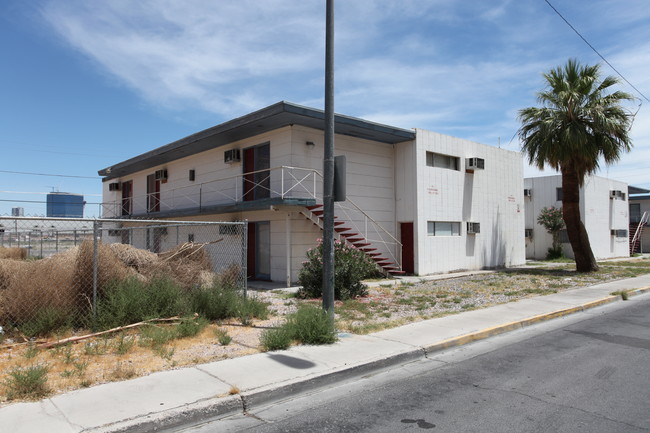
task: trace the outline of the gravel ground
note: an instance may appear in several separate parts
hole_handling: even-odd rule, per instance
[[[249,290],[250,295],[268,303],[271,315],[267,321],[256,320],[249,326],[244,326],[235,320],[211,325],[196,337],[171,341],[161,351],[137,345],[137,334],[129,334],[126,338],[135,340],[133,346],[122,355],[118,349],[121,337],[97,338],[57,349],[36,350],[30,345],[0,346],[0,404],[6,404],[8,373],[17,367],[23,368],[44,364],[48,369],[48,386],[51,393],[58,393],[102,383],[146,375],[153,372],[242,356],[259,352],[259,337],[264,330],[282,324],[286,315],[294,312],[300,303],[314,303],[320,305],[320,299],[306,300],[296,299],[295,294],[284,290],[261,291]],[[547,295],[556,292],[650,272],[650,260],[619,262],[604,266],[600,272],[589,274],[576,274],[570,265],[557,264],[458,277],[450,275],[430,280],[426,279],[372,284],[366,297],[343,302],[337,301],[335,306],[337,326],[340,331],[364,334],[412,322],[513,301],[527,297]],[[220,343],[216,329],[227,334],[233,339],[228,345]]]

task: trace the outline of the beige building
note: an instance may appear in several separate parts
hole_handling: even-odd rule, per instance
[[[521,154],[420,129],[407,130],[338,114],[335,119],[335,153],[347,157],[347,200],[336,204],[336,230],[338,238],[368,253],[387,274],[425,274],[516,265],[525,262],[522,158]],[[295,282],[307,250],[314,247],[321,236],[323,143],[324,115],[322,111],[285,102],[281,102],[197,133],[99,171],[103,179],[103,217],[207,220],[212,221],[248,221],[248,278]]]

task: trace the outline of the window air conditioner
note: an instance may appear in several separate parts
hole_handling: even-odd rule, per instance
[[[530,189],[524,189],[524,197],[531,197],[532,195],[532,190]]]
[[[155,171],[155,180],[167,180],[168,178],[168,174],[166,169],[163,169]]]
[[[476,222],[467,222],[467,234],[476,234],[480,233],[480,223]]]
[[[525,238],[532,238],[533,236],[533,229],[525,229]]]
[[[484,159],[475,157],[471,158],[467,158],[466,163],[466,169],[470,170],[483,169],[484,169]]]
[[[236,162],[240,162],[241,158],[240,149],[229,149],[231,150],[226,150],[224,153],[224,163],[229,164]]]
[[[120,183],[119,182],[115,182],[113,183],[109,183],[109,191],[120,191],[121,187]]]

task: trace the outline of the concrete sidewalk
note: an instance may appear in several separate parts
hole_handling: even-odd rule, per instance
[[[110,383],[55,396],[38,402],[10,404],[0,409],[1,432],[22,433],[45,432],[52,433],[85,432],[145,432],[243,410],[378,369],[422,358],[435,351],[464,344],[553,318],[584,311],[590,308],[621,300],[621,296],[610,296],[611,291],[630,290],[632,295],[650,291],[650,274],[638,277],[531,298],[487,308],[420,322],[363,336],[344,334],[336,344],[327,346],[296,346],[287,351],[263,353],[176,370],[162,372],[123,382]]]

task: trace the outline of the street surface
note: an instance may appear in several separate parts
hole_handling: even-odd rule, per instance
[[[349,381],[334,387],[263,407],[250,408],[249,412],[174,430],[178,433],[238,432],[418,432],[564,432],[615,433],[650,432],[650,295],[644,295],[592,310],[585,314],[570,316],[432,355],[429,360],[416,362]]]

